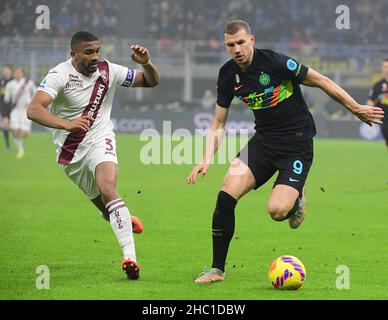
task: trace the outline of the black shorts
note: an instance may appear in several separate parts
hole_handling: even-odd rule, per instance
[[[261,140],[254,136],[249,141],[245,147],[240,152],[237,156],[251,169],[256,181],[255,190],[264,184],[278,171],[278,175],[273,185],[282,184],[293,187],[301,193],[306,180],[308,173],[313,161],[313,139],[289,143],[282,143],[270,144]]]
[[[6,117],[6,118],[10,118],[10,114],[12,109],[11,110],[11,105],[9,102],[8,104],[4,103],[0,103],[0,113],[3,118]]]

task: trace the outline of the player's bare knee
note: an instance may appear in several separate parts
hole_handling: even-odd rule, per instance
[[[271,213],[270,214],[271,218],[276,221],[282,221],[284,220],[286,215],[282,213],[278,212],[273,212]]]
[[[287,206],[281,203],[269,203],[267,209],[268,212],[273,220],[277,221],[281,221],[284,220],[287,215],[288,211],[289,211]]]

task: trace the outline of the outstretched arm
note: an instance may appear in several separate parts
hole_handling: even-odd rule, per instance
[[[347,92],[334,82],[313,69],[309,68],[306,78],[302,83],[307,86],[315,87],[319,87],[321,89],[334,100],[338,102],[351,112],[361,120],[369,125],[373,125],[371,123],[382,124],[382,119],[385,112],[380,108],[369,105],[361,105],[356,102]]]
[[[93,119],[88,116],[83,116],[73,120],[69,121],[56,117],[47,109],[51,103],[53,99],[50,95],[42,91],[37,90],[27,108],[27,117],[32,120],[42,125],[47,127],[66,130],[70,132],[78,131],[82,130],[87,132],[90,128],[90,123]]]
[[[143,70],[136,70],[136,76],[132,87],[153,87],[159,84],[160,77],[159,73],[157,69],[153,64],[150,59],[150,55],[149,50],[137,44],[130,47],[133,51],[131,56],[132,60],[142,65]]]

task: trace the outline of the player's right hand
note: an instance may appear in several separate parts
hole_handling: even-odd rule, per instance
[[[67,122],[64,129],[70,132],[83,131],[89,131],[91,123],[93,120],[94,119],[89,116],[82,116],[80,117],[75,119]]]
[[[201,174],[202,177],[204,177],[209,169],[210,166],[207,164],[199,164],[195,166],[189,175],[186,179],[187,184],[195,184],[197,175],[200,174]]]

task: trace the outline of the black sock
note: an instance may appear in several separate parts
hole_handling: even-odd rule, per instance
[[[227,254],[229,245],[234,233],[235,223],[235,219],[234,210],[237,202],[234,198],[224,191],[220,191],[218,195],[216,207],[213,216],[212,228],[213,250],[213,261],[212,268],[217,268],[224,271],[226,259]]]
[[[10,148],[9,135],[9,130],[3,129],[3,131],[5,142],[6,148],[8,149]]]
[[[296,213],[299,208],[299,196],[296,200],[294,205],[292,209],[290,210],[285,218],[286,219],[288,219]]]

